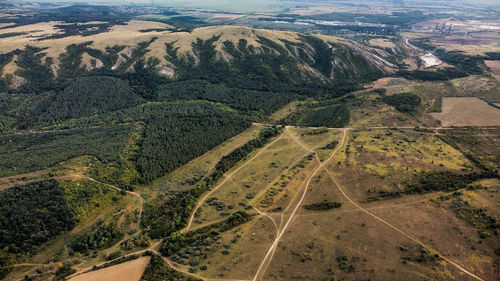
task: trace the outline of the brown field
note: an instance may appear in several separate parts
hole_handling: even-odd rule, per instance
[[[139,281],[145,269],[149,262],[150,257],[140,257],[140,258],[127,262],[118,265],[87,273],[80,275],[70,279],[70,281]]]
[[[380,38],[378,39],[373,39],[369,40],[369,44],[371,45],[380,47],[385,48],[396,48],[396,45],[391,41],[387,39]]]
[[[430,113],[434,118],[441,121],[442,126],[448,127],[449,126],[500,126],[500,110],[488,105],[487,103],[476,97],[444,97],[442,100],[442,108],[441,113]]]
[[[500,74],[500,60],[485,60],[485,64],[494,72],[497,74]]]
[[[459,173],[471,164],[460,152],[433,135],[417,132],[393,130],[351,131],[339,152],[328,162],[314,160],[305,166],[296,176],[288,177],[288,183],[271,206],[257,210],[256,216],[252,221],[222,235],[222,242],[228,245],[230,253],[225,255],[218,252],[209,256],[202,264],[208,265],[208,270],[199,273],[208,278],[271,280],[363,280],[367,279],[378,280],[473,280],[457,264],[486,280],[495,279],[495,237],[486,238],[478,242],[478,232],[474,227],[458,217],[450,207],[451,199],[435,200],[447,193],[440,192],[402,196],[398,198],[367,202],[366,198],[381,190],[390,191],[400,187],[418,170],[451,170]],[[498,180],[485,180],[480,183],[489,188],[484,190],[464,191],[463,198],[476,208],[482,208],[497,218]],[[290,133],[304,146],[313,148],[334,137],[338,140],[340,132],[336,131],[315,135],[306,135],[307,129],[290,128]],[[321,202],[326,200],[342,203],[341,208],[322,211],[306,210],[300,206]],[[318,163],[326,163],[325,168],[315,175],[306,190],[304,188],[313,171],[318,167]],[[234,188],[241,185],[237,177]],[[265,259],[266,253],[271,253],[270,258]],[[303,193],[305,199],[299,200]],[[297,213],[291,211],[297,207]]]
[[[482,45],[497,44],[500,40],[500,35],[496,33],[468,33],[468,35],[466,36],[460,36],[454,35],[445,37],[445,42],[456,44],[469,45]]]
[[[359,190],[383,187],[383,183],[374,181],[375,176],[365,182],[357,182],[371,174],[382,176],[383,170],[375,171],[366,170],[358,174],[351,171],[350,167],[364,163],[380,163],[380,161],[365,157],[375,152],[366,151],[367,144],[358,142],[364,139],[363,135],[353,135],[348,141],[346,147],[327,164],[327,170],[317,175],[307,193],[303,204],[309,204],[326,200],[342,203],[341,208],[324,211],[309,211],[301,208],[277,248],[272,261],[265,272],[264,280],[416,280],[428,279],[435,280],[474,280],[452,263],[460,264],[468,270],[486,280],[493,280],[498,276],[495,270],[494,254],[491,249],[496,242],[494,237],[478,242],[478,234],[475,228],[457,217],[448,207],[449,201],[441,203],[432,200],[443,194],[438,193],[406,196],[396,199],[378,201],[367,203],[359,203]],[[493,189],[467,193],[464,198],[477,208],[496,209],[497,192]],[[434,157],[435,153],[413,146],[428,144],[428,140],[418,137],[413,144],[403,150],[396,148],[378,149],[378,154],[385,154],[389,157],[396,151],[408,151]],[[388,135],[382,143],[399,143],[398,139],[406,135]],[[450,146],[433,144],[436,149],[448,153],[454,150]],[[401,155],[394,158],[393,163],[409,157]],[[427,256],[426,260],[420,261],[411,259],[420,256]],[[466,161],[456,150],[455,155]],[[434,253],[438,255],[439,259],[433,260]],[[390,184],[394,179],[384,178]],[[498,216],[498,209],[492,213]],[[344,165],[347,158],[352,159]],[[494,182],[489,186],[497,186]],[[373,145],[378,146],[377,141]]]

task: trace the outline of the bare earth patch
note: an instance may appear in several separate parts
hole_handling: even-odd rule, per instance
[[[441,121],[442,126],[500,126],[500,110],[497,109],[489,105],[481,99],[474,97],[442,97],[442,113],[430,113],[434,118]]]
[[[114,266],[91,272],[74,277],[69,281],[113,281],[117,280],[124,281],[139,281],[146,267],[149,263],[150,257],[142,257],[137,259]]]
[[[431,53],[426,53],[426,54],[420,57],[424,62],[426,68],[438,65],[439,65],[443,62],[440,59]]]

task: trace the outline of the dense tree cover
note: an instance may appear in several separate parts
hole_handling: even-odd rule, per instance
[[[410,93],[400,93],[402,94],[385,95],[382,99],[383,102],[389,105],[394,106],[397,110],[405,113],[414,114],[416,111],[417,107],[421,104],[421,100],[420,97],[414,94]]]
[[[348,77],[354,80],[340,79],[334,81],[326,80],[321,80],[316,76],[307,71],[303,71],[298,63],[298,57],[281,45],[263,37],[257,37],[262,46],[260,50],[256,50],[253,46],[249,46],[245,39],[241,39],[237,45],[225,40],[223,50],[232,56],[228,63],[219,59],[214,44],[220,38],[215,36],[207,40],[198,39],[193,45],[193,51],[197,58],[188,55],[185,59],[177,53],[178,49],[173,44],[167,44],[167,60],[173,64],[180,81],[197,79],[206,80],[214,84],[222,83],[230,88],[239,88],[263,91],[293,93],[314,96],[327,93],[331,95],[338,95],[357,88],[359,81],[354,81],[357,76],[349,77],[359,71],[366,69],[366,72],[376,71],[375,76],[381,72],[372,68],[370,63],[358,56],[339,51],[339,55],[346,56],[352,56],[355,60],[345,67],[359,67],[355,72],[350,69],[345,69]],[[318,53],[318,58],[322,58],[325,52],[309,47],[306,43],[294,45],[303,54],[302,58]],[[314,63],[311,59],[301,62]]]
[[[215,169],[212,173],[197,184],[195,188],[189,191],[181,192],[173,192],[163,198],[157,198],[145,204],[141,223],[143,227],[148,227],[150,230],[149,234],[152,239],[156,238],[167,237],[172,233],[181,229],[187,222],[187,220],[198,198],[206,191],[211,188],[221,176],[254,150],[263,146],[268,140],[281,132],[279,128],[268,128],[262,130],[257,138],[249,141],[241,147],[235,149],[229,154],[225,156],[216,164]]]
[[[110,125],[96,128],[81,128],[69,130],[43,133],[25,134],[20,134],[0,136],[0,176],[4,176],[34,171],[50,167],[62,161],[79,156],[88,155],[94,155],[100,160],[106,162],[112,161],[117,159],[121,150],[122,150],[132,129],[133,125]]]
[[[60,120],[92,115],[121,109],[134,106],[142,102],[142,98],[133,93],[129,86],[122,80],[116,78],[100,76],[79,77],[70,84],[62,91],[47,98],[47,100],[41,103],[21,118],[22,127],[30,127],[36,124],[56,122]]]
[[[480,173],[462,174],[458,174],[447,171],[433,171],[431,172],[423,172],[416,175],[416,179],[412,182],[408,183],[406,190],[406,192],[411,194],[416,193],[423,193],[437,191],[454,191],[463,188],[477,180],[484,178],[498,178],[498,174],[490,171]]]
[[[123,237],[123,233],[120,232],[116,227],[116,220],[111,220],[113,221],[107,222],[100,221],[89,230],[85,233],[75,238],[75,240],[71,243],[70,247],[72,251],[84,254],[88,254],[90,251],[104,249],[108,248],[116,243]]]
[[[66,52],[60,55],[60,61],[58,73],[60,79],[75,77],[84,74],[85,68],[81,67],[82,61],[82,55],[88,47],[92,42],[91,41],[80,44],[71,44],[66,47]]]
[[[160,256],[153,254],[150,261],[143,274],[140,281],[153,281],[176,280],[196,281],[198,280],[191,277],[186,277],[182,274],[175,270],[171,268],[164,262]]]
[[[319,127],[323,126],[328,127],[345,127],[349,122],[349,111],[345,103],[339,105],[335,105],[313,111],[303,118],[300,122],[301,125]]]
[[[146,123],[140,148],[137,158],[137,168],[145,181],[150,181],[165,174],[199,156],[250,126],[250,122],[240,115],[209,103],[201,102],[192,102],[190,103],[155,104],[144,107],[144,122]]]
[[[4,251],[12,253],[25,252],[34,252],[38,246],[74,227],[75,223],[72,212],[67,203],[64,190],[56,180],[45,180],[16,186],[6,190],[0,191],[0,248]]]
[[[441,68],[439,71],[433,71],[419,70],[409,71],[403,70],[396,73],[397,76],[400,76],[410,80],[433,81],[445,81],[449,80],[463,77],[467,76],[467,73],[459,69],[452,67]]]
[[[315,203],[307,205],[304,205],[303,207],[308,210],[328,210],[336,208],[340,208],[342,204],[337,202],[325,201],[326,202]]]
[[[267,92],[234,88],[229,88],[222,85],[212,84],[205,80],[191,80],[171,83],[161,86],[158,92],[159,100],[205,100],[223,103],[238,110],[245,111],[262,111],[267,115],[272,113],[292,100],[297,97],[296,95],[278,92]]]
[[[25,93],[35,93],[35,94],[54,89],[57,86],[53,79],[54,77],[50,67],[52,60],[48,59],[43,64],[42,59],[45,55],[42,48],[27,46],[24,50],[16,52],[19,58],[14,62],[21,68],[15,73],[18,75],[26,79],[27,82],[22,84],[19,91]]]

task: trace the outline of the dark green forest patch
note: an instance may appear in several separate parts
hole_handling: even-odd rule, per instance
[[[315,203],[307,205],[304,205],[303,207],[308,210],[317,210],[315,211],[324,210],[328,210],[336,208],[340,208],[342,204],[337,202],[328,201],[324,201],[324,202]]]
[[[222,107],[203,102],[190,102],[188,103],[150,104],[143,106],[144,121],[146,124],[140,149],[138,153],[137,168],[145,181],[150,181],[163,175],[199,156],[247,128],[252,124],[243,116]]]
[[[399,111],[406,113],[413,114],[416,112],[417,108],[421,103],[421,101],[420,97],[414,94],[408,93],[403,93],[399,94],[389,95],[382,97],[382,101],[387,104],[393,106]]]
[[[204,80],[190,80],[167,84],[160,87],[159,92],[159,99],[170,100],[205,100],[223,103],[238,110],[245,111],[261,111],[268,115],[277,110],[294,99],[296,95],[286,93],[249,90],[234,88],[229,88],[222,85],[212,84]]]
[[[126,82],[116,78],[100,76],[79,77],[63,90],[50,96],[36,107],[28,111],[27,115],[22,117],[24,127],[29,127],[36,124],[55,122],[61,120],[86,116],[117,110],[128,107],[132,107],[139,104],[143,101],[142,98],[134,94]]]
[[[86,155],[92,155],[97,157],[101,161],[106,162],[117,160],[119,154],[123,148],[134,125],[110,125],[96,128],[81,128],[64,131],[54,132],[0,136],[0,176],[5,176],[29,172],[47,168],[52,166],[60,162],[76,157]]]
[[[306,126],[319,127],[323,126],[328,127],[345,127],[349,122],[349,110],[345,104],[341,104],[339,105],[335,105],[313,111],[300,121],[300,125]]]
[[[68,231],[73,228],[76,222],[66,200],[64,190],[56,180],[46,180],[45,181],[35,182],[17,186],[0,192],[0,248],[12,253],[34,252],[38,246],[66,231]]]

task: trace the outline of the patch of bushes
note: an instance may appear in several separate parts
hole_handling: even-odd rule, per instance
[[[302,207],[308,210],[328,210],[336,208],[340,208],[342,204],[337,202],[328,201],[317,203],[306,205],[305,205]]]
[[[198,281],[200,280],[190,277],[186,278],[184,275],[166,265],[160,256],[153,254],[150,261],[143,274],[140,280],[143,281],[153,281],[176,280]]]
[[[421,104],[421,100],[420,97],[414,94],[408,93],[400,93],[402,94],[386,95],[382,98],[383,102],[389,105],[394,106],[397,110],[405,113],[414,114],[416,111],[417,107]]]
[[[472,206],[466,201],[465,201],[460,198],[452,200],[451,207],[459,219],[462,219],[477,229],[479,236],[484,239],[493,235],[498,236],[497,230],[500,226],[496,219],[488,214],[487,214],[485,210],[480,208],[476,208]]]
[[[406,193],[412,194],[439,191],[445,191],[449,192],[464,188],[475,181],[485,178],[498,178],[497,174],[493,172],[488,172],[464,174],[458,174],[448,171],[434,171],[430,172],[424,172],[417,174],[414,182],[407,184]]]
[[[76,238],[71,244],[70,247],[73,252],[78,252],[83,254],[87,254],[93,250],[98,250],[105,249],[110,247],[116,243],[123,237],[123,233],[116,229],[116,221],[107,222],[107,223],[100,221],[93,226],[90,230]]]
[[[171,256],[178,252],[178,251],[191,245],[196,246],[209,246],[216,238],[221,233],[227,231],[250,220],[252,216],[242,209],[230,215],[228,218],[221,222],[215,223],[205,227],[189,232],[182,236],[178,231],[174,233],[164,240],[160,249],[161,253],[167,256]]]

